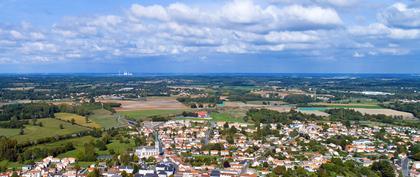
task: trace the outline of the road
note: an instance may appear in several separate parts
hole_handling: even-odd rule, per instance
[[[409,158],[407,157],[403,159],[402,158],[401,163],[403,177],[409,177]]]
[[[214,127],[216,126],[214,122],[212,121],[210,121],[210,128],[206,131],[205,138],[205,145],[207,145],[209,141],[209,137],[212,132]]]

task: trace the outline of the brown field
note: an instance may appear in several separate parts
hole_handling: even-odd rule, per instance
[[[325,112],[321,111],[313,110],[315,111],[299,111],[305,114],[313,114],[317,116],[321,116],[325,117],[329,116],[329,114]]]
[[[288,112],[293,108],[289,106],[269,106],[265,108],[268,108],[266,109],[274,110],[280,112]]]
[[[375,109],[357,108],[352,108],[356,111],[358,111],[364,114],[369,114],[373,115],[382,114],[389,116],[402,116],[402,117],[407,119],[411,119],[415,118],[412,113],[405,112],[389,109]]]
[[[176,97],[148,97],[146,101],[136,100],[101,100],[99,101],[105,102],[109,102],[120,103],[122,107],[114,109],[117,111],[124,111],[145,110],[172,110],[183,109],[187,109],[189,108],[176,100]]]

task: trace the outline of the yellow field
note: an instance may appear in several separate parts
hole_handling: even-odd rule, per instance
[[[69,113],[56,113],[55,116],[58,119],[65,121],[72,121],[70,120],[74,119],[76,124],[89,127],[96,128],[101,128],[101,126],[95,122],[91,121],[93,120],[88,120],[88,122],[86,122],[86,118],[83,116],[78,115]]]

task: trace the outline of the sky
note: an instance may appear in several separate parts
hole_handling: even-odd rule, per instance
[[[158,1],[146,0],[18,0],[0,0],[0,73],[113,73],[125,71],[136,73],[420,73],[420,0],[393,1],[389,0],[202,0],[162,0]]]

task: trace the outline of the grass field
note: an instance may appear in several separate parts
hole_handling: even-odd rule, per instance
[[[21,164],[17,162],[10,162],[6,160],[2,160],[4,161],[0,161],[0,167],[7,167],[9,169],[18,169],[22,167],[22,164]]]
[[[68,139],[58,141],[51,143],[41,144],[33,146],[27,149],[29,149],[39,148],[44,149],[60,147],[66,144],[67,143],[71,142],[75,147],[80,147],[85,143],[95,140],[97,138],[95,138],[91,136],[83,136],[85,137],[80,137]]]
[[[163,116],[174,115],[182,113],[185,110],[138,110],[136,111],[123,111],[119,112],[119,113],[128,117],[128,118],[138,120],[145,119],[151,116]]]
[[[95,150],[98,155],[109,155],[109,150],[112,149],[117,153],[121,153],[125,152],[130,148],[134,148],[135,146],[134,141],[129,141],[131,142],[127,144],[125,143],[121,143],[117,140],[112,140],[112,142],[111,143],[106,145],[108,149],[104,151]],[[69,139],[74,145],[76,149],[59,155],[57,156],[61,158],[66,157],[77,157],[78,152],[82,149],[84,144],[93,140],[96,138],[89,136],[85,137],[82,137],[78,139],[77,138],[73,139]],[[46,145],[51,147],[59,145],[57,143],[63,144],[66,141],[58,141],[60,142],[51,143],[50,145]]]
[[[115,118],[114,117],[110,111],[103,109],[93,110],[93,114],[88,117],[91,121],[96,123],[100,125],[100,127],[107,129],[114,127],[118,127],[123,125]]]
[[[20,135],[19,133],[19,129],[6,129],[0,128],[0,134],[15,139],[19,142],[25,142],[27,141],[41,139],[39,138],[53,137],[57,135],[64,135],[76,133],[82,131],[89,129],[87,128],[69,123],[59,120],[51,118],[44,118],[42,119],[38,119],[38,122],[42,122],[43,126],[44,127],[30,125],[26,125],[24,129],[24,135]],[[65,129],[60,129],[60,124],[62,124],[64,128]]]
[[[101,126],[95,122],[91,120],[86,121],[86,117],[75,114],[69,113],[56,113],[55,116],[58,119],[65,121],[72,121],[70,120],[74,119],[76,124],[88,127],[96,128],[100,128]]]
[[[8,137],[14,136],[19,134],[20,130],[21,129],[14,129],[0,128],[0,135]]]
[[[244,118],[239,117],[235,117],[228,113],[224,112],[225,113],[211,113],[212,121],[217,121],[232,122],[236,122],[243,123],[246,122],[242,119]]]

